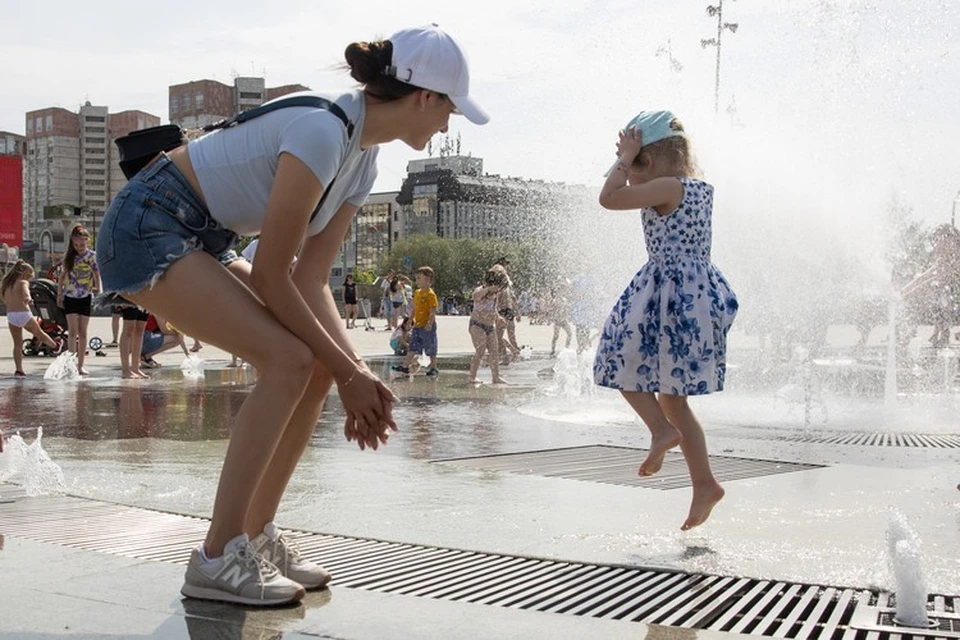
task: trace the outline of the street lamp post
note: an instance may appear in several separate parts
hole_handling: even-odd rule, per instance
[[[719,109],[720,76],[722,44],[722,34],[724,30],[728,30],[732,33],[736,33],[739,25],[735,23],[723,22],[723,4],[724,0],[719,0],[718,5],[707,5],[706,12],[708,16],[717,18],[717,34],[715,38],[701,39],[701,45],[703,49],[712,46],[716,48],[715,93],[715,113],[718,113]]]

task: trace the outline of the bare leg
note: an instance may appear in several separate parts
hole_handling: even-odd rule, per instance
[[[15,364],[15,372],[23,373],[23,332],[21,328],[8,325],[13,341],[13,356]]]
[[[130,369],[133,376],[143,379],[147,379],[150,377],[140,369],[141,358],[146,321],[140,321],[138,320],[133,322],[133,328],[130,345],[131,356]]]
[[[118,335],[120,327],[121,314],[113,313],[112,316],[112,322],[111,326],[112,330],[112,344],[116,345],[118,342]]]
[[[518,356],[521,350],[517,342],[516,335],[516,320],[508,320],[506,324],[509,344],[512,348],[515,358]]]
[[[681,433],[668,419],[653,393],[620,391],[621,393],[651,432],[651,442],[648,455],[639,468],[638,475],[643,476],[652,476],[660,470],[666,453],[671,449],[681,444],[682,438]]]
[[[77,348],[78,370],[80,374],[85,375],[88,373],[84,368],[84,362],[87,346],[87,331],[90,317],[77,315],[77,320]]]
[[[225,543],[247,529],[248,515],[267,511],[252,508],[258,488],[268,473],[276,451],[313,374],[314,358],[309,348],[280,324],[240,281],[209,255],[202,252],[193,252],[176,261],[154,287],[130,296],[136,303],[162,315],[188,334],[211,343],[252,363],[259,373],[259,379],[235,418],[215,500],[211,525],[205,543],[206,552],[212,557],[221,555]],[[223,314],[217,311],[223,308],[231,309],[231,313]]]
[[[31,320],[22,328],[25,329],[47,346],[53,349],[57,347],[56,341],[43,330],[35,318],[31,318]],[[16,346],[22,347],[22,338],[19,345]],[[17,350],[22,355],[22,348]]]
[[[499,376],[499,344],[496,329],[485,336],[488,353],[488,359],[490,366],[492,377],[492,383],[506,384],[508,382]]]
[[[704,432],[696,417],[688,405],[686,396],[673,396],[660,394],[659,403],[668,419],[680,432],[682,436],[681,448],[688,467],[693,487],[693,496],[688,516],[681,529],[688,530],[705,522],[709,517],[714,506],[724,497],[725,491],[712,474],[708,454]]]
[[[262,532],[266,524],[274,520],[278,507],[288,483],[313,434],[326,399],[333,383],[332,377],[321,367],[316,366],[307,388],[293,414],[268,465],[268,469],[256,490],[248,512],[244,530],[252,539]]]
[[[470,336],[475,349],[475,353],[471,361],[468,378],[469,382],[473,383],[477,381],[477,374],[483,357],[487,349],[487,343],[485,333],[480,327],[470,326],[469,331]]]
[[[134,375],[131,366],[131,361],[139,362],[139,353],[132,350],[134,326],[134,321],[128,320],[124,320],[120,337],[119,344],[122,378],[127,379],[138,377]]]
[[[66,317],[67,318],[68,348],[70,352],[75,354],[77,353],[79,325],[79,318],[78,314],[67,314]]]

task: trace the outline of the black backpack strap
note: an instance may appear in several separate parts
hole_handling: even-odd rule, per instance
[[[301,95],[287,98],[282,98],[243,112],[233,117],[203,127],[202,130],[207,132],[231,127],[237,125],[281,108],[296,107],[301,106],[327,110],[338,118],[346,128],[348,139],[352,139],[354,125],[340,106],[328,100],[317,96]]]
[[[287,98],[282,98],[243,112],[233,117],[202,127],[203,131],[208,132],[232,127],[281,108],[304,106],[327,110],[341,120],[346,129],[348,140],[352,139],[354,131],[354,125],[340,106],[319,96],[300,95]],[[330,184],[325,187],[319,203],[311,215],[309,223],[313,221],[318,214],[332,188],[337,176],[335,175]]]

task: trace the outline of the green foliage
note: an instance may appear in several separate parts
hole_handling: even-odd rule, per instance
[[[486,271],[502,257],[507,257],[510,262],[509,271],[514,284],[522,289],[543,278],[538,273],[542,265],[558,263],[549,250],[531,251],[529,247],[496,239],[461,238],[457,239],[443,238],[433,235],[418,235],[396,242],[384,261],[383,271],[390,269],[412,276],[419,266],[429,266],[433,268],[436,276],[433,289],[442,296],[468,293],[481,281]],[[411,259],[405,264],[406,256]]]
[[[364,285],[373,284],[376,280],[378,274],[375,269],[368,269],[366,270],[358,270],[353,273],[355,283]]]

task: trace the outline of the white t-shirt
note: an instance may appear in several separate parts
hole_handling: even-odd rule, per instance
[[[348,140],[346,127],[341,120],[327,110],[310,107],[291,107],[281,108],[234,127],[213,132],[189,143],[188,152],[201,189],[211,215],[227,228],[240,235],[257,235],[261,229],[280,154],[286,152],[298,158],[308,166],[325,189],[336,178],[320,212],[308,226],[307,236],[312,236],[323,230],[336,211],[346,202],[360,207],[369,195],[377,175],[376,161],[379,147],[373,146],[361,151],[359,144],[365,113],[364,95],[360,90],[339,94],[304,92],[290,95],[316,95],[339,105],[354,125],[354,136]]]
[[[252,264],[254,260],[257,251],[259,239],[254,239],[241,251],[240,255],[246,260]],[[291,262],[291,266],[297,262],[297,256],[294,256]]]

